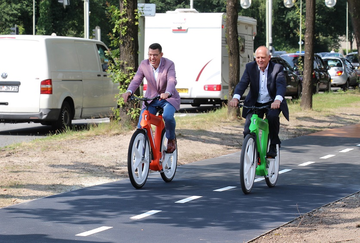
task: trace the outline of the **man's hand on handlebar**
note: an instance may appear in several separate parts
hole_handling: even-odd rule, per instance
[[[234,98],[229,102],[229,106],[233,107],[237,107],[239,103],[239,100],[235,98]]]
[[[125,104],[128,100],[128,99],[132,94],[130,92],[126,92],[122,94],[122,99],[123,97]]]
[[[160,95],[160,99],[159,100],[165,99],[164,100],[172,96],[171,95],[170,93],[161,93]]]
[[[280,108],[280,104],[281,104],[280,100],[276,100],[272,103],[271,104],[271,109],[279,109]]]

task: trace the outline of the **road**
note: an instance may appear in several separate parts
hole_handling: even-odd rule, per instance
[[[355,172],[359,171],[360,163],[358,159],[360,147],[360,125],[338,129],[334,129],[298,138],[283,141],[281,151],[281,172],[277,186],[269,189],[262,178],[258,179],[251,194],[243,195],[239,183],[239,153],[233,154],[180,166],[173,182],[165,184],[157,173],[152,174],[143,189],[135,190],[127,179],[57,195],[5,208],[0,210],[0,242],[25,243],[37,242],[155,242],[159,243],[166,242],[246,242],[293,219],[298,216],[360,190],[360,179]]]

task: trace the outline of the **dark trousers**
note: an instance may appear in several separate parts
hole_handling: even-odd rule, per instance
[[[278,136],[280,128],[280,121],[279,117],[280,113],[280,109],[265,109],[258,111],[259,118],[263,118],[265,114],[268,120],[269,126],[269,137],[271,141],[271,144],[275,145],[276,144],[280,144],[281,142],[279,136]],[[248,134],[250,133],[249,126],[251,121],[251,117],[253,113],[249,112],[246,117],[246,119],[244,127],[244,137]],[[257,104],[257,106],[263,106],[263,104]]]

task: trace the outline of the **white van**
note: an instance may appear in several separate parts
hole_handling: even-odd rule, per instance
[[[73,119],[108,117],[113,114],[112,108],[117,108],[117,101],[115,96],[118,92],[118,84],[114,84],[106,72],[108,59],[105,57],[106,45],[100,41],[73,37],[12,35],[0,35],[1,56],[0,61],[0,123],[34,122],[46,125],[51,125],[55,128],[62,128],[66,126],[70,126]]]

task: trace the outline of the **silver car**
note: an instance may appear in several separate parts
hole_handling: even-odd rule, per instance
[[[355,87],[357,84],[357,77],[354,66],[347,59],[339,57],[323,57],[324,62],[325,62],[330,69],[328,71],[331,76],[331,86],[334,87],[340,87],[344,90],[346,90],[351,86]]]

